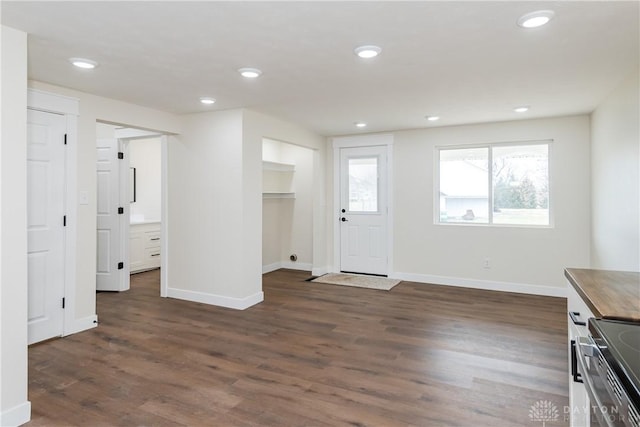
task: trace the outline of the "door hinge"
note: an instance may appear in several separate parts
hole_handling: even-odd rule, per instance
[[[118,270],[120,270],[124,268],[124,262],[119,262],[118,265]]]
[[[64,296],[62,299],[62,309],[65,309],[65,301],[66,303]]]
[[[63,225],[65,228],[67,223],[66,216],[66,215],[64,215],[63,218]]]
[[[124,208],[122,207],[118,207],[118,214],[124,214]]]
[[[124,159],[124,153],[122,152],[118,152],[118,159]]]
[[[67,145],[67,135],[65,132],[64,137],[64,145]]]

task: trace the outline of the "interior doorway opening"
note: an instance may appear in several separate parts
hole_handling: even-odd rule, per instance
[[[96,126],[97,172],[97,244],[96,290],[121,292],[130,289],[130,274],[161,268],[160,281],[160,296],[166,296],[166,198],[166,152],[167,136],[160,132],[150,131],[124,125],[98,122]]]

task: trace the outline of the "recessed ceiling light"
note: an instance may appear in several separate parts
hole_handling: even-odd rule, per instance
[[[363,122],[354,122],[355,126],[359,128],[363,128],[367,126],[367,124]]]
[[[363,45],[365,46],[360,46],[355,49],[354,53],[361,58],[365,58],[366,59],[375,57],[379,55],[382,49],[380,47],[373,45]]]
[[[83,58],[69,58],[69,61],[75,66],[79,68],[86,69],[91,69],[95,68],[98,64],[98,63],[92,60],[87,59]]]
[[[440,117],[438,116],[425,116],[428,121],[436,121],[440,119]]]
[[[248,78],[255,78],[259,77],[262,73],[262,71],[256,68],[242,68],[238,69],[238,71],[243,77]]]
[[[217,101],[213,98],[207,97],[201,97],[200,100],[201,103],[206,105],[210,105],[215,103]]]
[[[523,113],[528,111],[529,109],[529,107],[527,106],[522,106],[514,108],[514,111],[518,113]]]
[[[553,18],[555,14],[552,10],[542,10],[528,13],[520,17],[517,22],[520,27],[527,28],[536,28],[542,26],[546,24]]]

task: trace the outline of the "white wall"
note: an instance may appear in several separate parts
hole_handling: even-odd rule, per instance
[[[285,208],[289,209],[293,204],[293,199],[282,199],[269,198],[263,200],[263,206],[262,210],[263,214],[262,229],[262,260],[263,272],[268,272],[280,268],[283,260],[281,256],[282,240],[282,235],[281,226],[287,226],[281,220],[281,209]]]
[[[589,195],[589,116],[581,116],[481,124],[394,132],[393,160],[394,234],[393,276],[407,280],[554,295],[564,295],[563,268],[568,267],[589,267],[589,226],[590,222]],[[434,225],[434,155],[436,146],[534,140],[553,139],[550,156],[551,192],[553,228],[525,228],[517,227]],[[483,269],[484,258],[491,258],[491,269]]]
[[[78,188],[71,190],[76,192],[85,191],[89,194],[89,204],[79,205],[77,211],[78,215],[76,251],[76,294],[75,315],[78,323],[82,324],[84,319],[92,319],[95,314],[96,252],[96,151],[97,121],[101,121],[131,127],[153,130],[174,135],[180,132],[180,121],[178,116],[156,110],[35,81],[29,81],[29,87],[79,99],[77,167],[77,178]]]
[[[96,123],[96,138],[115,138],[115,134],[117,127],[117,126],[107,124],[103,123]]]
[[[293,209],[294,199],[289,199],[263,198],[262,211],[262,260],[263,272],[266,272],[281,268],[282,260],[281,254],[282,242],[282,227],[289,227],[290,223],[281,221],[282,210],[287,212]],[[281,174],[277,173],[263,171],[263,181],[262,186],[263,190],[270,191],[287,187],[287,190],[296,189],[293,186],[293,174],[289,172]],[[267,139],[263,139],[262,150],[262,156],[263,160],[273,162],[282,162],[281,157],[281,151],[284,144],[277,141]]]
[[[313,150],[292,144],[272,140],[263,139],[263,159],[265,160],[296,165],[294,173],[270,173],[276,177],[281,175],[284,180],[290,179],[290,183],[286,182],[295,192],[295,198],[263,198],[263,219],[262,226],[263,248],[262,261],[263,269],[271,270],[281,267],[311,270],[313,261],[313,189],[314,179]],[[289,258],[291,254],[296,254],[299,259],[295,262],[291,262]],[[263,180],[270,176],[263,174]]]
[[[27,269],[26,200],[26,188],[27,56],[27,34],[2,25],[0,35],[1,54],[0,65],[0,88],[1,92],[0,121],[0,227],[0,426],[18,425],[30,420],[30,404],[27,399]]]
[[[145,221],[161,221],[161,143],[160,138],[150,138],[133,140],[129,142],[129,153],[130,167],[136,167],[136,202],[130,204],[130,216],[141,215]]]
[[[640,271],[640,213],[639,209],[640,177],[640,146],[639,72],[637,68],[607,99],[602,102],[592,114],[591,121],[592,142],[591,153],[591,184],[592,196],[591,259],[593,268],[628,271]]]
[[[244,202],[245,184],[243,174],[242,110],[231,110],[221,112],[194,114],[183,117],[182,133],[179,140],[171,140],[168,145],[169,219],[170,252],[168,260],[168,296],[239,308],[251,305],[255,299],[262,300],[260,283],[255,280],[245,281],[245,270],[253,262],[260,268],[260,261],[246,260],[243,235],[247,226],[243,219],[247,208]],[[254,245],[258,244],[260,234],[254,236]]]
[[[588,116],[572,117],[438,128],[396,133],[394,157],[395,225],[395,272],[468,280],[565,288],[563,269],[567,267],[585,267],[589,265],[589,120]],[[553,139],[550,149],[550,193],[553,227],[544,229],[516,227],[434,225],[434,155],[436,146],[496,142],[539,140]],[[491,258],[491,270],[483,269],[484,258]]]

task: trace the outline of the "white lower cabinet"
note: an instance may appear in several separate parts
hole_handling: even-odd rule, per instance
[[[161,245],[160,237],[161,233],[160,229],[161,227],[159,222],[151,223],[131,224],[130,229],[130,272],[133,273],[147,270],[161,267],[160,255]]]
[[[585,337],[589,335],[588,328],[588,319],[594,316],[582,299],[569,282],[567,296],[568,320],[569,358],[569,393],[570,427],[590,427],[589,412],[589,400],[585,387],[583,383],[578,382],[580,377],[574,353],[575,349],[574,344],[578,337]]]

